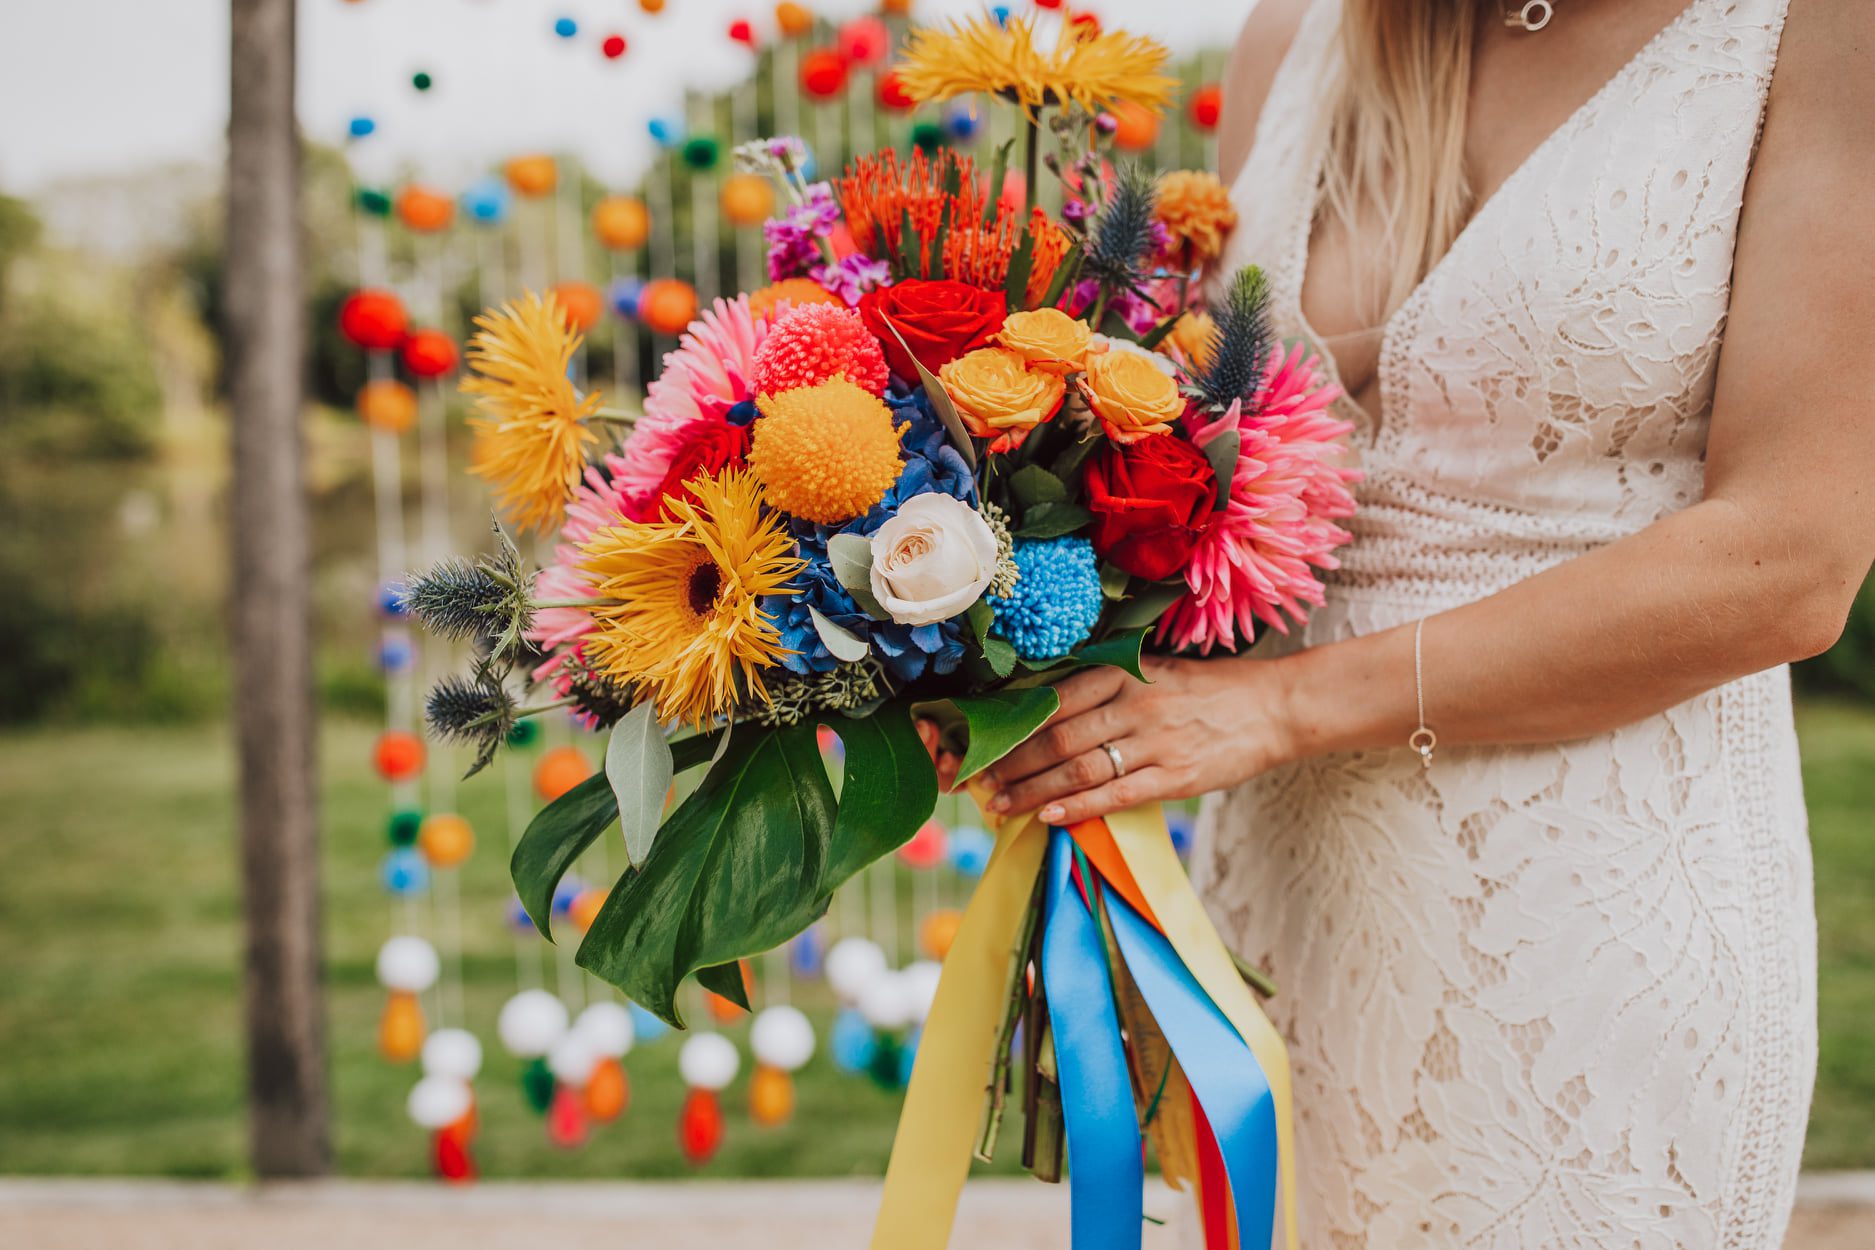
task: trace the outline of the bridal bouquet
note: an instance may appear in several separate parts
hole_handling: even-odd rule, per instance
[[[428,699],[432,729],[492,756],[520,716],[561,705],[610,734],[604,770],[539,813],[512,857],[515,887],[544,934],[560,876],[615,821],[631,861],[582,941],[576,961],[674,1025],[686,977],[747,1006],[739,961],[789,941],[823,914],[838,886],[909,838],[933,812],[938,782],[916,720],[937,720],[972,777],[1039,729],[1059,706],[1054,681],[1090,664],[1139,672],[1142,648],[1228,650],[1316,605],[1352,504],[1328,388],[1312,355],[1272,340],[1261,273],[1236,273],[1208,314],[1192,304],[1196,271],[1217,257],[1234,212],[1215,177],[1188,172],[1154,178],[1106,160],[1110,100],[1156,107],[1170,88],[1153,43],[1077,27],[1044,54],[1020,20],[915,34],[899,80],[916,96],[988,90],[1026,108],[1030,195],[1043,128],[1063,149],[1045,163],[1065,186],[1059,215],[1005,192],[1007,147],[987,172],[954,152],[866,155],[829,182],[808,182],[801,143],[784,138],[743,145],[738,164],[776,179],[787,206],[766,228],[770,285],[703,311],[649,388],[640,414],[613,411],[568,379],[578,339],[551,297],[528,296],[479,318],[465,390],[478,399],[473,466],[516,526],[559,534],[551,566],[532,576],[504,534],[496,556],[448,562],[411,582],[407,602],[429,629],[485,644],[472,674],[443,681]],[[1287,1156],[1288,1077],[1280,1043],[1192,895],[1155,809],[1062,830],[1010,819],[949,954],[919,1047],[875,1246],[942,1246],[971,1153],[987,1155],[1019,1073],[1026,1164],[1049,1180],[1072,1171],[1076,1246],[1138,1241],[1143,1133],[1171,1181],[1192,1183],[1217,1244],[1267,1245]],[[844,762],[831,777],[816,741],[823,727],[841,739]],[[690,769],[701,780],[666,814],[673,777]],[[516,685],[546,689],[526,707]]]

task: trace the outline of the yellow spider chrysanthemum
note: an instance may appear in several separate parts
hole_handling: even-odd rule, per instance
[[[817,384],[759,396],[756,403],[761,415],[754,425],[748,463],[773,505],[798,518],[825,524],[839,524],[865,514],[894,486],[901,472],[900,438],[905,427],[894,424],[890,409],[879,398],[841,374]]]
[[[988,15],[942,29],[922,28],[912,31],[895,74],[908,96],[918,102],[940,101],[977,91],[1011,98],[1032,115],[1041,107],[1072,103],[1092,112],[1120,100],[1159,112],[1167,105],[1177,81],[1161,72],[1169,54],[1158,41],[1117,31],[1105,32],[1088,23],[1069,23],[1051,50],[1037,48],[1033,21],[1013,17],[1002,25]]]
[[[584,640],[585,657],[596,670],[651,697],[659,720],[677,720],[700,727],[733,711],[748,695],[767,700],[761,672],[778,665],[786,654],[776,622],[759,607],[762,596],[779,594],[804,566],[779,514],[764,512],[761,488],[749,472],[734,470],[689,481],[695,502],[673,496],[668,502],[670,520],[622,524],[599,530],[581,549],[579,567],[607,604],[591,610],[598,628]]]
[[[480,415],[469,420],[474,435],[470,471],[490,482],[500,507],[521,528],[543,531],[558,526],[585,467],[587,451],[600,437],[587,423],[602,402],[597,394],[582,396],[568,378],[568,366],[581,340],[552,294],[529,294],[479,316],[466,358],[476,374],[461,382],[461,392],[475,397]]]

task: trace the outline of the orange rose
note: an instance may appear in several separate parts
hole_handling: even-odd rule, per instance
[[[1125,445],[1171,430],[1172,423],[1183,415],[1186,404],[1173,377],[1161,365],[1171,368],[1171,361],[1128,344],[1109,343],[1107,350],[1090,354],[1082,383],[1089,405],[1113,442]]]
[[[1081,372],[1093,334],[1087,324],[1055,308],[1042,308],[1032,311],[1019,311],[1008,315],[1002,328],[991,340],[1020,355],[1031,369],[1059,375]]]
[[[1027,368],[1022,356],[1011,350],[991,347],[974,350],[943,366],[938,375],[966,428],[977,437],[995,439],[990,450],[1003,451],[1019,445],[1031,429],[1055,415],[1065,395],[1065,383],[1060,376]]]

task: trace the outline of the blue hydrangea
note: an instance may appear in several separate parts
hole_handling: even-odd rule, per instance
[[[990,597],[998,632],[1009,641],[1022,659],[1034,661],[1053,659],[1065,655],[1090,636],[1103,608],[1098,566],[1091,541],[1076,537],[1016,541],[1012,556],[1021,576],[1009,597]]]
[[[795,520],[790,523],[800,557],[808,562],[794,584],[803,588],[799,596],[773,596],[764,601],[763,608],[779,622],[783,645],[794,653],[783,660],[790,670],[802,674],[830,672],[838,663],[818,637],[809,612],[810,606],[866,641],[896,683],[914,681],[929,671],[942,675],[954,671],[965,657],[964,622],[955,620],[917,627],[872,619],[861,610],[832,573],[826,544],[834,534],[846,532],[869,536],[889,519],[907,498],[938,491],[978,507],[977,489],[971,472],[920,389],[906,393],[887,393],[896,420],[909,425],[901,440],[906,462],[898,480],[881,502],[863,516],[836,527]]]

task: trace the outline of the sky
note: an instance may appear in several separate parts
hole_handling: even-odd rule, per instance
[[[601,180],[622,183],[634,177],[649,153],[648,120],[679,111],[684,89],[721,89],[746,73],[748,55],[724,33],[733,17],[773,23],[770,0],[667,0],[663,14],[649,17],[635,0],[300,0],[298,110],[309,137],[341,144],[353,116],[370,116],[378,129],[351,149],[364,175],[388,177],[408,168],[445,187],[458,187],[503,157],[530,150],[576,150]],[[0,0],[0,191],[28,196],[62,179],[133,171],[174,161],[218,162],[226,116],[228,0]],[[1092,0],[1091,7],[1106,23],[1157,36],[1179,51],[1227,44],[1253,0]],[[913,13],[926,20],[982,10],[981,0],[919,0]],[[836,20],[870,9],[877,0],[818,0],[813,10]],[[616,31],[631,45],[618,62],[603,58],[599,42]],[[557,18],[573,18],[579,32],[569,40],[553,33]],[[416,71],[431,73],[435,85],[425,94],[410,86]]]

